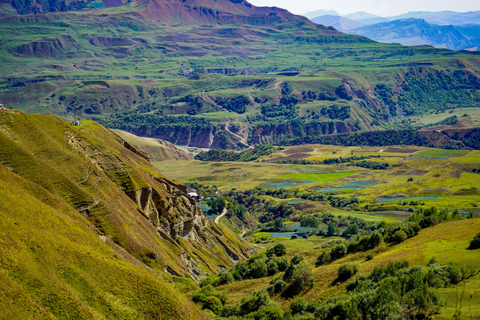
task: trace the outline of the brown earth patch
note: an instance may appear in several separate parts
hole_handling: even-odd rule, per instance
[[[439,188],[439,189],[428,190],[424,190],[425,193],[445,193],[449,192],[445,189],[443,189]]]
[[[417,151],[419,150],[411,149],[395,148],[389,148],[384,151],[384,152],[389,153],[412,153]]]
[[[462,173],[462,171],[456,170],[451,172],[450,171],[450,176],[453,178],[458,178],[456,179],[460,178],[460,177]]]
[[[428,173],[428,171],[424,170],[413,170],[415,171],[410,171],[412,172],[408,173],[408,175],[417,176],[422,176]]]
[[[289,155],[300,153],[302,153],[311,152],[315,150],[312,148],[292,148],[290,149],[284,150],[283,153]]]
[[[289,160],[301,159],[306,158],[310,156],[310,154],[306,153],[298,153],[285,157],[277,158],[266,160],[266,162],[276,162],[280,161]]]

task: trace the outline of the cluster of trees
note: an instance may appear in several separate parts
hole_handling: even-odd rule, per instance
[[[279,104],[273,104],[269,105],[265,104],[261,106],[261,114],[268,118],[273,118],[292,119],[296,118],[298,114],[296,105],[298,104],[299,100],[296,96],[292,94],[292,90],[291,86],[286,82],[281,89],[282,96],[279,101]]]
[[[402,90],[398,96],[398,105],[408,114],[422,114],[429,110],[443,110],[453,107],[466,107],[479,106],[480,98],[475,91],[480,89],[480,78],[477,76],[468,72],[458,70],[452,73],[448,71],[424,70],[427,74],[420,76],[414,72],[409,72],[405,75]]]
[[[293,301],[290,307],[294,319],[317,319],[321,320],[334,319],[343,319],[347,320],[366,319],[378,320],[389,319],[402,319],[402,314],[414,315],[418,319],[427,319],[439,311],[445,301],[436,289],[459,283],[465,276],[459,268],[451,265],[440,265],[432,259],[427,266],[416,265],[410,267],[408,262],[391,262],[384,266],[377,267],[368,275],[359,274],[352,280],[347,283],[347,293],[330,298],[321,303],[315,302],[307,302],[303,297]],[[359,271],[359,265],[355,263],[345,263],[338,268],[338,281],[344,281],[351,277]]]
[[[237,112],[235,113],[241,114],[245,113],[246,109],[246,107],[250,104],[250,100],[247,96],[243,95],[237,95],[239,96],[231,97],[216,97],[215,100],[216,103],[226,109],[230,111]]]
[[[357,161],[347,164],[347,166],[354,166],[366,168],[374,170],[386,170],[389,166],[389,164],[385,162],[369,161],[364,160],[360,161]]]
[[[270,144],[266,144],[262,145],[258,145],[253,149],[245,150],[241,152],[237,152],[220,149],[211,149],[207,151],[203,151],[196,155],[195,160],[220,162],[225,161],[236,161],[247,162],[256,160],[261,157],[267,155],[271,154],[275,152],[280,149]]]
[[[103,119],[99,118],[94,120],[99,122],[106,127],[118,129],[144,136],[163,135],[167,132],[172,132],[181,129],[189,128],[194,129],[203,129],[212,130],[216,127],[211,122],[204,118],[189,116],[159,116],[158,111],[154,114],[141,114],[133,110],[127,112],[111,114]]]
[[[187,103],[189,107],[187,110],[187,114],[192,115],[196,115],[199,111],[203,105],[203,100],[198,96],[192,95],[188,95],[183,97],[182,97],[172,100],[173,103],[179,102],[183,102]]]
[[[339,98],[347,100],[352,100],[353,98],[352,93],[351,95],[350,91],[345,84],[343,84],[336,88],[335,93]]]
[[[348,241],[344,241],[334,246],[329,250],[325,250],[318,256],[315,264],[317,267],[323,265],[329,264],[333,261],[340,259],[346,256],[347,254],[364,251],[372,249],[380,245],[385,240],[382,234],[378,232],[375,232],[370,235],[358,236],[353,238]]]
[[[321,162],[323,164],[331,165],[332,164],[340,164],[347,163],[352,161],[356,161],[363,160],[371,158],[379,158],[382,156],[378,155],[371,155],[369,156],[358,156],[342,157],[326,159]]]
[[[332,105],[327,108],[322,108],[320,112],[322,116],[329,117],[327,118],[333,119],[347,120],[350,116],[350,106],[344,106]]]
[[[324,136],[303,136],[300,138],[287,139],[279,142],[280,145],[291,146],[289,145],[310,144],[342,145],[344,146],[380,146],[405,145],[428,146],[430,143],[427,137],[421,133],[413,129],[407,129],[403,130],[391,130],[367,132],[340,134]]]
[[[457,209],[450,214],[447,209],[442,210],[438,211],[436,207],[432,207],[424,210],[421,208],[417,209],[417,211],[410,217],[409,217],[408,221],[418,224],[421,228],[425,228],[433,226],[439,223],[455,220],[459,220],[464,219]],[[473,214],[466,217],[473,218]]]
[[[396,103],[392,100],[393,94],[393,90],[385,85],[386,84],[377,84],[375,88],[375,91],[377,94],[388,108],[392,116],[396,116]]]
[[[289,262],[285,257],[286,249],[282,244],[278,244],[273,247],[268,249],[266,254],[261,254],[251,257],[245,262],[240,262],[231,269],[222,271],[217,275],[212,275],[205,278],[200,282],[201,290],[192,296],[192,300],[204,309],[209,309],[214,313],[223,317],[242,316],[248,315],[254,317],[252,319],[261,314],[271,314],[273,308],[276,315],[281,314],[281,317],[267,318],[265,319],[283,319],[283,310],[269,304],[269,299],[275,295],[281,294],[285,297],[291,296],[299,292],[308,286],[312,287],[314,284],[311,268],[302,255],[298,254],[292,257]],[[272,278],[269,286],[264,290],[258,291],[243,298],[235,304],[229,305],[225,305],[226,297],[215,289],[216,286],[222,285],[245,279],[254,279],[277,275],[280,271],[285,274]],[[264,308],[268,306],[271,308]]]
[[[324,101],[333,101],[337,100],[337,96],[328,93],[315,91],[309,91],[311,90],[307,91],[303,91],[302,94],[302,100],[307,101],[319,100]]]

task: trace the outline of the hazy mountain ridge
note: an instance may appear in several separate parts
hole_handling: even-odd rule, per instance
[[[362,35],[381,42],[398,42],[405,45],[417,45],[426,44],[441,48],[447,48],[453,50],[477,50],[480,44],[480,25],[464,26],[443,26],[433,25],[422,19],[411,19],[398,20],[377,24],[364,26],[348,31],[349,33]]]

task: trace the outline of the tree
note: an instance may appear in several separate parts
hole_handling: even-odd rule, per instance
[[[278,231],[283,230],[284,226],[283,228],[283,222],[284,222],[282,218],[279,217],[274,220],[274,227],[276,231]]]
[[[306,216],[301,219],[300,224],[303,227],[307,227],[316,228],[319,226],[319,222],[317,218],[311,215],[307,216]]]
[[[336,228],[334,223],[330,223],[328,226],[327,232],[327,236],[334,236],[336,233]]]
[[[273,256],[280,257],[285,255],[287,250],[286,251],[286,247],[282,244],[278,244],[268,249],[267,250],[267,257],[271,257]]]
[[[340,281],[344,281],[348,279],[358,272],[360,268],[360,264],[353,262],[349,262],[340,266],[338,270],[338,278]]]
[[[330,255],[330,256],[332,260],[336,260],[346,256],[347,252],[347,249],[345,245],[343,243],[332,248]]]
[[[397,243],[397,244],[402,242],[406,240],[408,237],[406,233],[402,230],[397,230],[392,236],[392,242]]]

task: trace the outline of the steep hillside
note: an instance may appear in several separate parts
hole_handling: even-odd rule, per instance
[[[248,247],[239,242],[235,234],[216,225],[203,214],[194,200],[187,196],[186,186],[166,180],[150,163],[145,153],[139,151],[110,131],[93,122],[87,121],[78,126],[72,126],[54,116],[27,115],[13,111],[1,111],[0,116],[0,143],[1,147],[0,162],[4,167],[44,189],[53,196],[63,199],[70,210],[78,213],[107,245],[123,260],[171,274],[198,279],[206,272],[218,272],[219,268],[231,265],[233,261],[246,258],[250,252]]]
[[[76,210],[59,196],[53,194],[38,184],[28,181],[12,171],[17,170],[0,165],[0,304],[3,318],[20,319],[98,319],[102,318],[133,319],[206,319],[200,310],[181,293],[165,282],[159,274],[128,253],[109,238],[102,236],[85,215]],[[2,138],[7,127],[2,125]],[[2,142],[2,153],[6,148]]]

